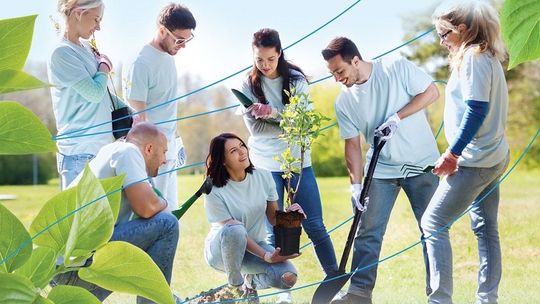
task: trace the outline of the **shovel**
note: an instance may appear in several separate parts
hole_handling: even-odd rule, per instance
[[[312,298],[311,304],[328,304],[347,282],[349,280],[353,273],[346,273],[345,269],[361,216],[363,212],[356,208],[355,208],[355,214],[348,236],[337,273],[330,275],[328,275],[316,290]],[[363,187],[360,198],[360,203],[366,208],[365,202],[379,155],[386,142],[385,140],[380,140],[379,136],[375,136],[374,141],[374,149],[367,173],[363,181]]]
[[[180,220],[180,219],[184,214],[193,204],[203,193],[208,195],[211,191],[213,186],[211,177],[207,176],[200,188],[195,192],[195,194],[190,197],[179,209],[172,211],[172,214],[175,215],[178,220]]]

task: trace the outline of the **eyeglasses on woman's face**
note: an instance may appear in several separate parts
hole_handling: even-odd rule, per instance
[[[440,40],[446,40],[447,36],[453,31],[451,30],[450,30],[446,31],[447,32],[440,34],[442,33],[437,33],[438,37],[439,35]]]

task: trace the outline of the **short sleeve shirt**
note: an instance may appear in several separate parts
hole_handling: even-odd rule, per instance
[[[142,49],[128,71],[128,80],[124,88],[127,100],[134,100],[146,103],[146,109],[151,108],[160,104],[165,104],[145,112],[148,121],[155,123],[170,121],[167,123],[157,125],[166,135],[168,143],[167,159],[176,159],[176,146],[175,142],[176,134],[178,101],[172,101],[177,95],[177,72],[173,56],[159,50],[148,44],[142,48]]]
[[[373,145],[375,129],[387,119],[406,105],[417,95],[424,92],[433,81],[431,77],[404,58],[386,58],[373,61],[373,67],[371,75],[365,83],[343,88],[335,103],[336,115],[342,138],[349,139],[363,134],[369,144]],[[423,110],[421,110],[402,120],[399,124],[396,132],[381,151],[374,175],[375,178],[398,178],[405,177],[402,167],[406,164],[423,167],[434,163],[439,155],[433,134]],[[370,147],[366,157],[366,172],[374,147]]]
[[[232,219],[242,222],[245,226],[249,237],[257,242],[264,241],[266,237],[266,212],[267,202],[272,201],[277,201],[278,195],[270,172],[262,169],[255,169],[252,174],[247,174],[243,181],[237,182],[229,180],[225,186],[219,188],[214,186],[210,194],[206,195],[204,204],[206,213],[208,220],[211,224],[210,238],[222,228],[221,222]]]
[[[445,126],[445,134],[448,142],[453,142],[460,129],[461,122],[466,110],[466,100],[472,100],[489,103],[487,116],[479,129],[471,141],[464,149],[458,163],[463,166],[480,167],[491,167],[504,160],[509,149],[504,133],[507,119],[508,103],[508,90],[503,69],[501,63],[487,52],[477,53],[474,47],[470,47],[465,53],[459,70],[453,70],[446,88],[446,98],[444,118]]]

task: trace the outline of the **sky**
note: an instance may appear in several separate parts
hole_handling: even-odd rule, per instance
[[[194,39],[175,58],[179,74],[197,75],[203,83],[212,83],[252,64],[251,41],[253,33],[263,27],[275,28],[279,33],[284,47],[298,40],[338,15],[358,0],[279,0],[267,1],[245,0],[186,0],[181,2],[189,8],[197,20]],[[333,37],[340,36],[349,37],[356,43],[363,57],[368,59],[378,55],[402,43],[404,35],[404,16],[429,15],[436,0],[361,0],[346,13],[313,35],[285,51],[286,58],[298,65],[313,79],[318,79],[329,75],[320,52]],[[160,10],[170,0],[104,0],[105,10],[100,31],[95,34],[100,51],[110,57],[114,65],[128,64],[145,44],[151,40],[156,30],[156,18]],[[0,19],[38,14],[29,61],[46,61],[59,38],[50,20],[50,16],[62,23],[63,19],[56,11],[56,0],[1,0]],[[235,77],[232,81],[240,81],[244,77],[240,75]]]

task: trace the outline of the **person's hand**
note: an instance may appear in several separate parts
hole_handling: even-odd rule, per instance
[[[113,68],[112,64],[110,60],[106,55],[102,54],[98,55],[100,56],[96,56],[96,57],[98,61],[99,70],[103,72],[109,73],[112,69]]]
[[[295,203],[286,209],[286,212],[292,211],[296,211],[300,213],[304,216],[304,219],[307,219],[307,217],[302,208],[298,203]]]
[[[278,255],[280,254],[281,248],[277,247],[274,251],[275,252],[266,252],[264,256],[264,260],[268,263],[278,263],[283,262],[289,259],[293,259],[296,258],[302,254],[300,253],[296,253],[291,255],[285,256]]]
[[[385,122],[375,129],[375,135],[379,137],[380,137],[381,140],[388,140],[393,136],[397,129],[398,125],[401,120],[398,115],[399,114],[395,113],[386,120]],[[387,128],[389,130],[388,134],[384,134],[383,130]]]
[[[360,204],[360,199],[363,186],[362,184],[352,184],[350,188],[351,192],[351,200],[352,206],[360,210],[361,211],[363,211],[365,207]]]
[[[133,119],[132,126],[134,126],[138,124],[146,121],[145,117],[143,115],[139,114],[136,114],[132,116]]]
[[[250,108],[251,115],[253,115],[256,119],[260,119],[260,118],[264,119],[273,118],[277,117],[277,110],[273,108],[270,104],[254,103]]]
[[[450,152],[450,150],[447,150],[442,154],[436,162],[435,165],[434,170],[433,168],[432,173],[437,175],[440,176],[447,176],[452,175],[457,171],[458,167],[458,156],[457,156]]]

